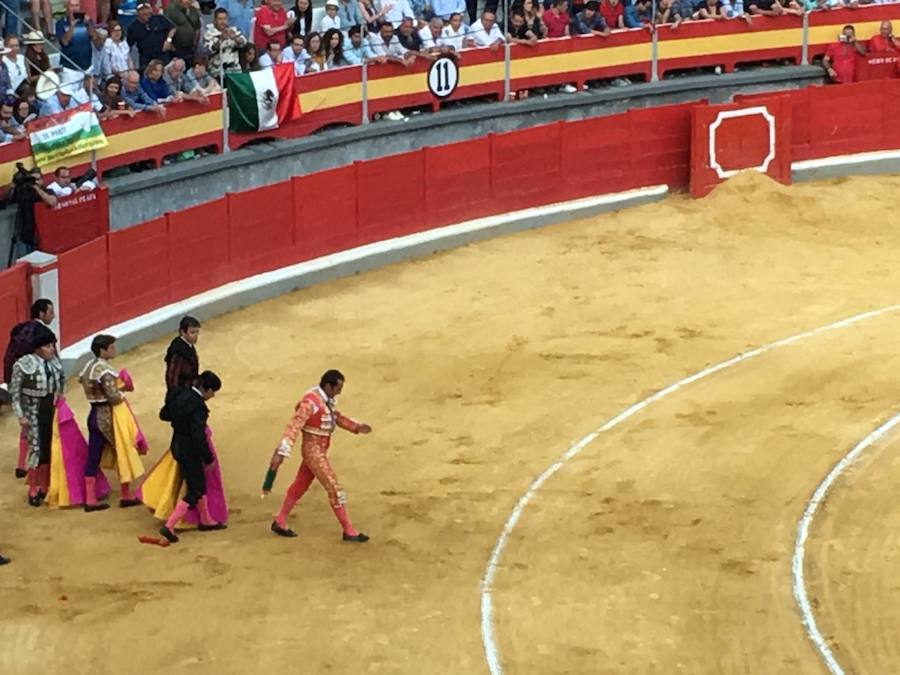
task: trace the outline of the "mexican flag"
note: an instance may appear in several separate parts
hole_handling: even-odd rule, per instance
[[[226,81],[229,115],[229,130],[239,132],[262,131],[277,128],[283,123],[297,118],[300,114],[299,102],[294,87],[294,65],[290,62],[253,72],[245,73],[227,73]]]
[[[86,103],[75,108],[48,116],[38,118],[28,123],[27,130],[35,163],[39,166],[44,166],[74,155],[104,147],[108,144],[96,114],[92,110],[90,104]]]

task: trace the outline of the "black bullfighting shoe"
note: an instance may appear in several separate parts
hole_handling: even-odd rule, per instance
[[[179,538],[174,532],[164,525],[159,529],[159,534],[163,536],[168,541],[173,544],[178,542]]]
[[[198,531],[204,532],[211,531],[215,531],[227,529],[227,525],[223,523],[202,524],[202,523],[198,525]]]
[[[346,533],[343,534],[343,541],[348,542],[364,543],[370,540],[369,536],[365,534],[360,532],[355,535],[350,535]]]
[[[283,537],[293,538],[298,536],[296,532],[289,528],[283,528],[274,521],[271,526],[271,531],[277,535]]]

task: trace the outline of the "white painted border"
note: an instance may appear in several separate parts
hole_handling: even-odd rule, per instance
[[[386,253],[400,251],[470,233],[497,229],[513,222],[540,218],[603,206],[626,206],[635,201],[664,196],[668,191],[667,184],[648,187],[526,209],[482,218],[368,244],[232,282],[159,308],[96,332],[109,333],[119,337],[137,332],[162,323],[170,323],[174,327],[182,316],[203,307],[246,292]],[[92,335],[64,348],[60,355],[63,361],[74,361],[89,353]]]
[[[900,422],[900,414],[896,414],[868,435],[856,445],[836,464],[817,488],[810,499],[798,524],[796,539],[792,562],[793,588],[794,596],[802,615],[802,620],[808,636],[816,648],[832,675],[845,675],[843,670],[818,628],[806,590],[804,570],[805,547],[812,521],[819,507],[825,500],[830,489],[839,476],[857,459],[862,452],[882,437]]]
[[[790,345],[805,339],[850,326],[862,321],[900,310],[900,303],[856,315],[755,348],[708,367],[676,382],[625,409],[576,442],[534,480],[523,495],[519,497],[510,515],[504,524],[489,558],[481,584],[481,629],[484,652],[488,667],[492,675],[501,675],[503,671],[494,634],[493,609],[492,595],[494,582],[500,561],[511,534],[526,507],[544,483],[569,461],[603,433],[612,429],[645,408],[688,385],[772,350]]]
[[[720,179],[729,178],[744,170],[754,170],[765,174],[771,162],[775,158],[776,148],[776,127],[775,118],[765,106],[755,106],[742,109],[718,112],[716,118],[710,125],[708,129],[709,159],[710,167],[714,169]],[[718,162],[715,147],[717,130],[724,120],[743,117],[753,116],[760,115],[767,121],[769,147],[768,152],[761,165],[754,167],[749,167],[733,170],[725,170]]]
[[[842,167],[887,160],[900,160],[900,150],[889,150],[885,151],[879,151],[835,156],[817,159],[792,162],[792,171],[802,171],[828,167]]]

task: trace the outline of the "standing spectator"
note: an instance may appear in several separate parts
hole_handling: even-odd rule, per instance
[[[112,75],[111,64],[109,54],[105,48],[105,44],[108,39],[108,33],[107,29],[98,27],[90,26],[91,54],[91,61],[90,72],[97,77],[99,82],[102,82]]]
[[[331,29],[325,33],[323,40],[323,45],[325,57],[325,61],[324,66],[326,70],[347,65],[347,63],[344,58],[343,49],[343,35],[341,31],[337,29]]]
[[[0,133],[2,133],[3,143],[7,142],[25,140],[26,138],[24,126],[17,121],[14,115],[15,98],[10,97],[5,97],[0,102]]]
[[[199,43],[201,24],[199,11],[193,5],[191,0],[171,0],[165,10],[164,15],[176,28],[172,41],[174,48],[174,56],[184,59],[186,65],[191,65]]]
[[[26,81],[27,73],[26,64],[24,55],[19,53],[20,46],[19,39],[15,34],[6,36],[4,43],[5,50],[7,50],[3,55],[2,62],[6,67],[10,81],[10,87],[13,93],[18,89],[22,82]]]
[[[258,61],[256,46],[252,43],[249,42],[239,49],[239,60],[241,71],[245,73],[258,71],[261,69]]]
[[[365,23],[370,36],[378,32],[380,24],[388,10],[392,8],[392,4],[387,2],[376,4],[374,0],[359,0],[358,5],[362,18]],[[309,0],[298,0],[298,3],[303,2]]]
[[[92,57],[92,50],[88,24],[86,23],[84,14],[81,10],[81,0],[66,0],[66,15],[56,23],[56,36],[59,43],[62,56],[60,65],[67,68],[77,67],[78,70],[84,71],[91,67]]]
[[[204,37],[204,45],[209,55],[209,73],[218,80],[222,80],[224,73],[241,71],[241,66],[238,50],[247,44],[247,39],[241,31],[230,24],[228,12],[223,7],[215,10],[212,23],[207,25]]]
[[[865,55],[865,48],[856,40],[854,27],[846,24],[838,37],[838,42],[828,46],[823,61],[823,65],[831,82],[836,83],[850,83],[855,81],[856,73],[857,55]]]
[[[401,22],[397,32],[397,38],[403,48],[408,51],[417,53],[422,51],[422,40],[419,34],[415,29],[414,24],[414,20],[410,17],[405,16]]]
[[[145,69],[152,60],[168,61],[174,48],[173,41],[176,28],[169,19],[162,15],[152,13],[151,5],[147,2],[141,2],[137,7],[136,19],[129,25],[126,33],[128,45],[137,47],[139,58],[138,68]],[[126,78],[126,90],[128,80]]]
[[[206,99],[208,96],[220,92],[221,88],[219,84],[207,71],[208,59],[202,55],[195,58],[193,66],[184,74],[182,86],[182,92],[189,96],[200,94]]]
[[[510,43],[529,46],[533,46],[538,43],[538,39],[530,29],[526,22],[524,15],[520,9],[514,9],[511,14],[506,37]]]
[[[625,27],[624,20],[624,8],[619,0],[601,0],[599,10],[601,16],[610,30],[621,29]]]
[[[32,32],[41,32],[41,19],[43,16],[45,27],[44,35],[53,35],[52,24],[52,9],[50,0],[30,0],[31,20],[31,24]]]
[[[13,91],[9,70],[5,61],[0,60],[0,96],[10,95]],[[4,46],[0,51],[4,55],[8,53],[8,49]]]
[[[468,16],[468,25],[471,26],[476,23],[477,16],[478,0],[465,0],[466,7]]]
[[[145,111],[154,112],[161,117],[165,117],[166,113],[166,107],[159,104],[145,92],[141,86],[140,77],[137,71],[129,71],[124,80],[124,85],[121,92],[121,96],[128,106],[137,111]]]
[[[598,12],[599,4],[596,0],[588,0],[585,5],[583,10],[574,16],[571,27],[571,32],[576,35],[584,35],[591,34],[604,37],[609,35],[610,31],[603,18]]]
[[[880,27],[880,32],[871,38],[868,45],[868,51],[873,52],[882,52],[891,51],[896,52],[900,51],[900,41],[893,34],[891,21],[886,20],[881,22]],[[9,75],[12,77],[12,70]]]
[[[303,38],[313,30],[312,22],[313,18],[313,12],[311,0],[296,0],[294,7],[288,13],[289,18],[295,19],[290,32],[292,36],[299,36]]]
[[[504,38],[502,33],[496,23],[496,16],[495,12],[486,9],[482,12],[481,19],[473,24],[470,28],[467,36],[470,46],[481,47],[490,47],[492,51],[496,51],[504,42]]]
[[[450,49],[455,52],[459,52],[466,47],[468,28],[463,22],[462,12],[454,12],[450,17],[448,25],[443,28],[440,43],[441,47]]]
[[[91,180],[84,180],[81,185],[75,185],[72,180],[70,167],[64,166],[60,166],[54,172],[55,180],[47,186],[47,191],[59,197],[64,197],[72,194],[77,191],[90,191],[94,190],[98,187],[95,182]]]
[[[269,41],[266,52],[259,57],[259,63],[262,68],[270,68],[274,65],[283,63],[283,59],[281,46],[278,41]]]
[[[549,10],[544,12],[543,17],[543,21],[546,27],[548,38],[557,38],[570,36],[570,17],[567,11],[567,0],[551,0],[551,5]]]
[[[342,24],[338,15],[339,4],[338,0],[326,0],[325,5],[325,13],[321,18],[317,28],[318,32],[323,34],[332,29],[340,29]]]
[[[362,40],[362,30],[360,26],[355,26],[348,31],[350,46],[344,50],[344,57],[349,65],[360,65],[364,62],[376,57],[368,42]]]
[[[254,14],[254,4],[253,0],[216,0],[216,11],[224,9],[227,13],[227,25],[236,30],[238,34],[245,36],[248,40],[252,35],[251,26]]]
[[[131,54],[131,47],[124,38],[124,32],[122,26],[114,21],[109,24],[110,36],[106,41],[104,45],[104,50],[108,57],[110,68],[113,74],[123,77],[130,70],[135,69]]]
[[[167,82],[163,79],[164,65],[162,61],[158,60],[153,60],[148,65],[140,82],[142,88],[149,98],[157,103],[162,104],[171,103],[181,99],[178,92],[173,92]]]
[[[340,0],[338,10],[338,16],[342,29],[346,31],[353,27],[362,25],[362,18],[357,0]]]
[[[448,22],[452,14],[457,13],[462,14],[466,12],[466,7],[465,0],[431,0],[431,7],[433,15],[441,18],[445,24]]]
[[[306,73],[322,72],[325,68],[325,57],[323,44],[321,36],[318,32],[313,31],[306,36],[305,45],[305,49],[308,55],[308,60],[306,66]]]
[[[27,81],[33,88],[42,73],[50,70],[51,64],[48,56],[44,49],[44,35],[39,32],[33,31],[26,34],[23,39],[26,46],[25,59],[27,67]]]
[[[382,7],[386,10],[384,14],[384,21],[390,22],[395,30],[399,27],[403,19],[407,17],[415,21],[415,14],[408,0],[393,0],[393,2],[385,2]]]
[[[258,51],[264,51],[270,41],[276,41],[283,45],[287,43],[288,32],[296,20],[289,17],[283,6],[282,0],[269,0],[267,4],[262,5],[257,12],[254,42]]]
[[[433,54],[441,53],[444,49],[440,45],[440,40],[444,26],[444,23],[441,17],[436,14],[431,17],[427,25],[418,32],[423,50]]]

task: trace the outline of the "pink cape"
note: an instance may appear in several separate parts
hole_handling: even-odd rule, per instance
[[[75,419],[74,414],[62,397],[56,403],[58,424],[63,463],[69,496],[69,506],[81,505],[85,503],[84,480],[84,472],[88,456],[88,446]],[[110,492],[110,486],[102,470],[97,473],[96,487],[97,497],[101,499],[107,496]]]
[[[207,425],[206,430],[207,440],[215,461],[205,468],[207,505],[210,516],[215,522],[226,523],[228,518],[228,512],[217,453],[213,442],[211,429]],[[183,520],[186,524],[195,525],[200,523],[199,513],[198,509],[189,509]]]

